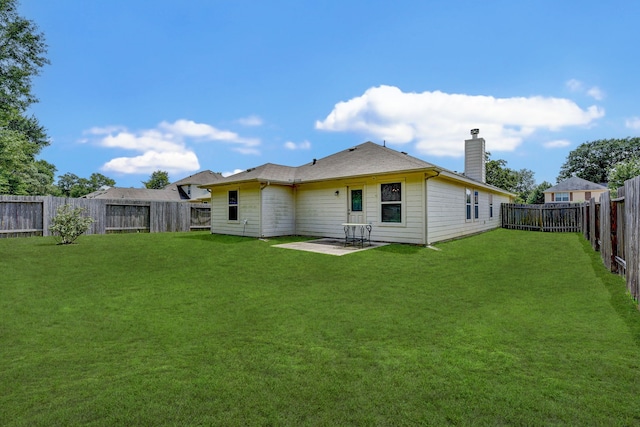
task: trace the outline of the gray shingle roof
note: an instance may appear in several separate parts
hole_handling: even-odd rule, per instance
[[[258,180],[286,183],[318,181],[375,174],[380,174],[423,169],[436,168],[433,164],[397,151],[379,145],[372,142],[367,142],[297,167],[282,166],[270,163],[242,172],[208,184],[222,184]]]
[[[163,189],[129,188],[110,187],[110,188],[103,190],[99,190],[88,194],[82,197],[93,199],[121,199],[130,200],[153,201],[180,201],[181,199],[179,192],[175,189]]]
[[[195,184],[204,184],[214,182],[224,177],[219,173],[212,172],[211,170],[205,170],[189,176],[174,182],[168,185],[165,189],[178,187],[178,185]]]
[[[577,177],[571,177],[544,191],[544,193],[556,192],[573,191],[586,191],[601,190],[605,190],[608,188],[606,186],[599,184]]]

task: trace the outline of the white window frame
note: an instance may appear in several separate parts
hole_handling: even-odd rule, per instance
[[[557,202],[569,202],[570,200],[570,193],[568,192],[557,192],[559,193],[554,193],[554,201]],[[560,198],[559,197],[560,195],[564,196]]]
[[[474,208],[473,219],[474,221],[478,221],[480,216],[479,201],[480,197],[479,192],[479,190],[475,189],[473,191],[473,202]]]
[[[464,192],[465,202],[465,221],[467,222],[471,222],[473,217],[472,204],[472,189],[468,188],[465,188],[465,194]]]
[[[232,223],[239,223],[240,214],[239,191],[238,187],[234,189],[229,189],[227,192],[227,213],[226,211],[227,222]],[[236,207],[236,219],[230,219],[230,211],[231,207]],[[234,204],[230,203],[231,192],[236,192],[236,203]]]
[[[404,179],[398,180],[392,180],[379,183],[378,188],[378,195],[380,196],[379,207],[379,217],[380,225],[385,227],[392,226],[405,226],[406,210],[406,183]],[[400,204],[400,222],[383,222],[382,217],[382,207],[385,205],[391,205]],[[400,184],[400,201],[390,201],[382,202],[382,187],[387,184]]]

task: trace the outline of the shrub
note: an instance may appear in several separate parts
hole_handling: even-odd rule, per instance
[[[72,208],[68,205],[63,205],[58,208],[49,228],[56,238],[59,244],[71,244],[81,235],[87,231],[90,226],[94,221],[93,218],[82,216],[82,213],[86,210],[83,208]]]

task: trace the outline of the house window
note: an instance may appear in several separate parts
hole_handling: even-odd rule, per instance
[[[466,189],[466,220],[470,220],[472,219],[472,215],[471,196],[471,191],[470,189]]]
[[[489,218],[493,218],[493,194],[489,194]]]
[[[569,197],[569,193],[567,192],[563,192],[561,193],[555,193],[555,201],[558,202],[569,202],[570,198]]]
[[[474,192],[474,219],[476,219],[476,221],[479,217],[479,193],[476,189]]]
[[[229,190],[228,193],[228,221],[238,221],[238,190]]]
[[[402,183],[397,182],[395,183],[391,183],[381,184],[380,188],[381,190],[381,221],[384,223],[402,223]]]

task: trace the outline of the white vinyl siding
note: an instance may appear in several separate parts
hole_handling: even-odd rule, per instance
[[[296,225],[296,234],[304,236],[325,237],[341,238],[345,236],[341,224],[347,222],[347,192],[345,183],[312,183],[299,185],[296,190],[296,207],[295,211]],[[339,191],[337,196],[335,191]]]
[[[292,188],[288,186],[268,185],[262,191],[262,237],[269,237],[291,235],[295,234],[295,217],[294,192]]]
[[[428,228],[427,233],[428,243],[434,243],[440,241],[452,239],[499,227],[500,226],[499,213],[500,204],[509,202],[508,196],[493,192],[494,218],[489,218],[489,209],[482,208],[489,205],[489,192],[480,188],[471,190],[472,200],[471,207],[472,221],[467,221],[467,214],[466,191],[468,187],[454,182],[439,178],[427,179],[427,190]],[[478,191],[478,219],[475,218],[475,209],[474,191]]]
[[[211,232],[217,234],[242,235],[250,237],[259,237],[260,233],[260,191],[258,183],[239,185],[227,187],[216,187],[212,188],[211,211]],[[229,221],[228,218],[228,194],[229,190],[238,190],[238,221]]]
[[[345,180],[328,182],[303,184],[297,186],[295,200],[296,234],[304,236],[344,238],[344,233],[342,224],[348,221],[348,195],[347,188],[355,187],[363,188],[363,222],[372,224],[371,240],[403,243],[424,244],[424,181],[423,174],[414,174],[409,176],[401,175],[390,177],[386,177],[382,180],[372,177],[355,182]],[[380,182],[402,182],[403,190],[402,223],[381,223]]]

